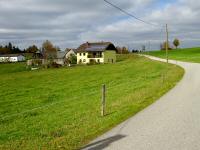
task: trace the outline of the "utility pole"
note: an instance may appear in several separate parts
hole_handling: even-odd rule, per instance
[[[166,42],[166,58],[168,64],[168,50],[169,46],[168,48],[169,44],[169,37],[168,28],[168,24],[166,24],[166,36],[167,34],[166,39],[167,37]]]

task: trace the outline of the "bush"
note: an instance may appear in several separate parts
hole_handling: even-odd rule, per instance
[[[37,66],[41,66],[42,64],[42,60],[38,59],[36,59],[33,61],[33,65]]]
[[[49,66],[53,68],[59,68],[63,66],[59,64],[58,64],[55,62],[54,62]]]
[[[93,65],[97,64],[96,60],[94,59],[90,59],[90,62],[86,64],[90,65]]]
[[[72,53],[68,59],[70,64],[77,64],[77,57],[73,54]]]

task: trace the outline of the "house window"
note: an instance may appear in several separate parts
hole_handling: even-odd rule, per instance
[[[85,53],[83,53],[83,56],[85,56]]]
[[[84,60],[83,58],[83,62],[86,62],[85,58]]]
[[[80,65],[82,62],[81,58],[79,61]]]
[[[100,59],[97,59],[97,62],[100,63]]]
[[[80,55],[81,57],[81,52]]]

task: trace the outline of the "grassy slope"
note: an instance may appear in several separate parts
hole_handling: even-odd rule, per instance
[[[169,51],[169,59],[180,60],[180,61],[195,62],[200,63],[200,48],[186,48],[188,49],[183,49],[173,50]],[[166,58],[166,54],[165,51],[154,51],[152,52],[147,52],[147,54],[148,54],[159,57],[164,58]]]
[[[117,124],[128,118],[152,103],[174,86],[181,78],[183,74],[183,69],[173,65],[168,66],[164,63],[152,61],[142,57],[131,55],[120,57],[121,61],[116,64],[112,64],[91,66],[82,66],[74,68],[69,68],[42,70],[31,72],[17,72],[24,69],[16,69],[16,73],[9,73],[13,71],[7,71],[8,73],[0,74],[0,125],[0,149],[51,149],[74,149],[78,148],[97,136],[108,130]],[[105,82],[107,86],[107,116],[103,117],[100,116],[100,97],[101,86]],[[0,65],[0,72],[5,71],[5,65]],[[162,74],[166,74],[164,83],[162,81]],[[13,67],[13,64],[8,64]]]

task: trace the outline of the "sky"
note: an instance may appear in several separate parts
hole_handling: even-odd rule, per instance
[[[34,44],[40,47],[45,40],[50,40],[54,45],[58,46],[62,49],[69,48],[76,48],[81,44],[88,41],[89,42],[108,41],[113,43],[117,46],[126,46],[130,49],[141,49],[144,44],[148,50],[152,50],[159,49],[160,45],[165,39],[165,24],[167,23],[169,27],[169,40],[172,42],[177,37],[181,42],[180,48],[200,46],[200,1],[198,0],[118,0],[107,0],[113,3],[132,14],[146,21],[156,24],[156,26],[149,25],[141,22],[130,17],[109,5],[102,0],[0,0],[0,46],[10,42],[22,49]]]

